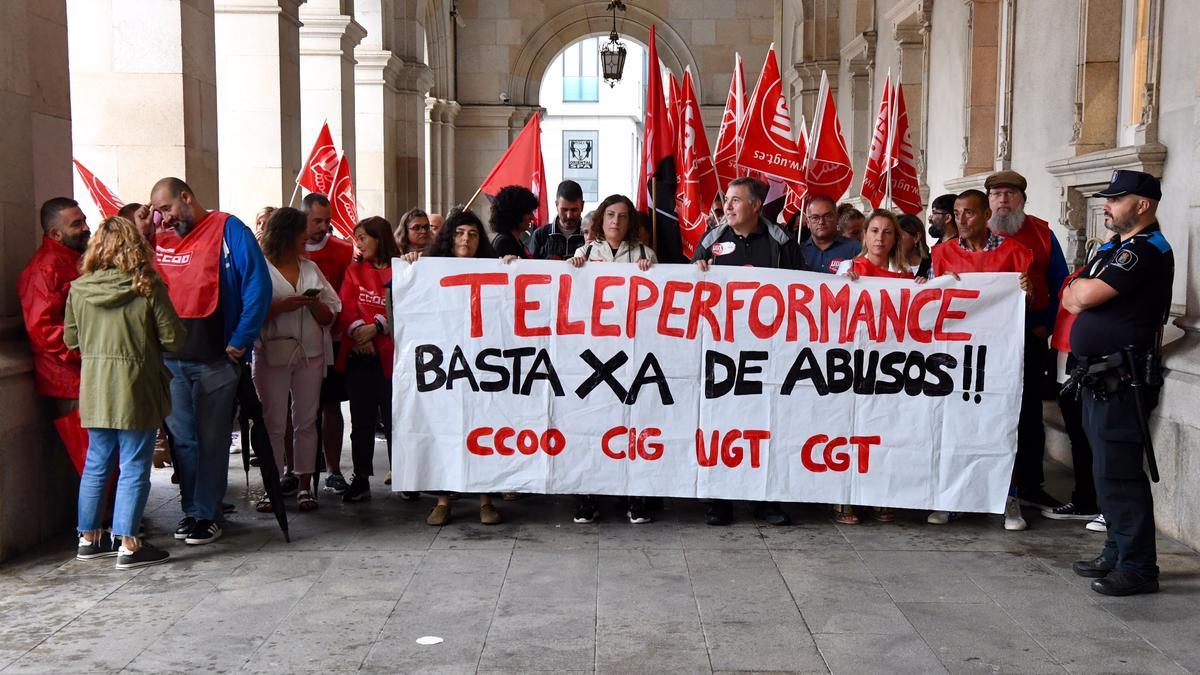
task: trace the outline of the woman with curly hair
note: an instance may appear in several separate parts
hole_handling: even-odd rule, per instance
[[[401,216],[400,223],[394,234],[401,254],[416,251],[423,251],[428,245],[432,238],[432,230],[430,218],[426,212],[419,208],[412,208]]]
[[[496,237],[492,241],[492,246],[497,257],[514,256],[527,259],[532,257],[522,242],[522,236],[534,221],[539,205],[539,199],[529,190],[520,186],[508,186],[501,189],[492,204],[489,224]]]
[[[134,222],[121,217],[109,217],[96,228],[81,263],[81,276],[72,283],[65,309],[63,340],[67,347],[81,353],[80,410],[81,425],[88,430],[89,447],[79,488],[77,558],[85,560],[116,556],[116,569],[129,569],[166,562],[170,555],[139,537],[141,520],[150,490],[150,472],[156,432],[170,410],[169,375],[161,354],[183,348],[185,331],[154,264],[154,253]],[[117,482],[112,529],[109,541],[102,530],[99,511],[108,477],[118,465],[121,473]]]
[[[494,258],[495,254],[486,239],[483,224],[475,214],[469,210],[456,210],[450,213],[438,236],[424,255],[430,257],[483,258]],[[425,522],[431,526],[441,526],[449,524],[451,516],[451,493],[437,493],[437,503]],[[495,508],[489,495],[481,494],[479,517],[482,524],[498,524],[502,522],[502,516]],[[418,252],[410,252],[403,257],[408,263],[416,263],[423,255]],[[506,261],[512,261],[512,256],[505,256]]]

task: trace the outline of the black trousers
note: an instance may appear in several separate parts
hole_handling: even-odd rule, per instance
[[[1143,468],[1144,452],[1132,390],[1127,387],[1101,401],[1086,388],[1082,396],[1084,429],[1094,452],[1093,468],[1099,505],[1108,526],[1103,556],[1116,565],[1116,569],[1150,578],[1158,577],[1152,494],[1148,478]],[[1147,415],[1157,403],[1157,389],[1147,388],[1144,405]]]
[[[388,455],[390,460],[392,451],[391,428],[391,381],[384,375],[383,367],[376,355],[362,355],[351,353],[346,360],[346,383],[348,388],[351,424],[351,438],[353,469],[356,477],[365,477],[373,475],[373,459],[376,429],[381,421],[387,437]]]
[[[1097,501],[1093,467],[1093,455],[1091,446],[1083,427],[1082,412],[1082,397],[1077,398],[1074,394],[1060,395],[1056,397],[1064,422],[1064,427],[1069,439],[1074,471],[1074,486],[1071,501],[1080,512],[1089,513],[1097,513]],[[1069,354],[1066,365],[1068,372],[1074,367],[1076,360]]]
[[[1048,351],[1047,339],[1037,337],[1027,330],[1023,366],[1024,373],[1021,404],[1019,413],[1016,464],[1016,485],[1020,492],[1035,492],[1041,489],[1044,479],[1043,460],[1046,440],[1042,407],[1042,395],[1043,367]]]

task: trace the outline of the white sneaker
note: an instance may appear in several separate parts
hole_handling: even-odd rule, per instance
[[[1086,524],[1085,528],[1090,531],[1103,533],[1107,533],[1107,524],[1104,516],[1102,514]]]
[[[1005,529],[1011,531],[1026,530],[1027,524],[1021,512],[1019,499],[1015,496],[1011,495],[1007,497],[1004,515],[1005,520],[1004,525]]]
[[[927,517],[927,523],[932,524],[943,525],[948,523],[950,519],[950,513],[947,511],[932,511]]]

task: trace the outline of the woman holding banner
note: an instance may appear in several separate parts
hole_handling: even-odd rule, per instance
[[[495,253],[487,239],[483,224],[472,211],[455,209],[448,216],[438,235],[424,254],[433,257],[482,258],[496,258]],[[448,524],[451,518],[451,493],[437,493],[437,503],[425,521],[429,526],[442,526]],[[487,525],[498,524],[504,521],[499,511],[495,508],[489,495],[480,494],[480,523]],[[422,252],[409,252],[402,257],[407,262],[414,263],[422,256]],[[504,256],[505,262],[511,262],[513,256]]]
[[[370,500],[369,478],[372,474],[376,427],[381,423],[386,435],[389,459],[392,455],[391,420],[391,384],[394,345],[388,309],[391,283],[391,260],[401,255],[391,224],[386,219],[377,216],[364,219],[357,224],[353,234],[362,258],[348,267],[340,290],[341,308],[335,332],[344,336],[335,367],[346,375],[351,417],[351,439],[354,476],[343,496],[344,503]]]
[[[589,242],[576,250],[573,256],[567,261],[574,267],[581,267],[588,262],[615,262],[636,264],[641,271],[647,271],[657,260],[654,250],[640,241],[635,219],[637,215],[632,201],[624,195],[614,194],[603,200],[594,212],[589,227]],[[600,513],[593,496],[581,495],[579,499],[573,521],[578,524],[593,523]],[[652,518],[643,497],[630,497],[627,516],[631,524],[642,524],[651,522]]]
[[[862,251],[854,258],[840,263],[837,270],[838,275],[846,276],[855,281],[862,277],[874,277],[912,279],[913,275],[903,249],[900,223],[892,212],[877,208],[870,214],[864,231]],[[837,505],[835,521],[840,524],[855,525],[861,522],[852,505]],[[875,519],[882,522],[892,522],[896,517],[889,508],[877,507],[872,511]]]
[[[515,185],[502,188],[497,194],[491,208],[489,224],[495,236],[492,242],[492,248],[497,257],[513,256],[525,259],[532,257],[522,242],[522,235],[527,232],[530,224],[534,223],[539,204],[538,198],[527,188]]]

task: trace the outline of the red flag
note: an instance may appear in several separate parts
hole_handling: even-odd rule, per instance
[[[683,254],[690,259],[698,243],[707,229],[707,215],[718,189],[717,178],[691,77],[690,70],[685,72],[681,95],[681,112],[680,121],[682,145],[680,188],[677,199],[676,211],[678,215]]]
[[[802,212],[808,191],[807,183],[791,181],[787,183],[787,196],[781,214],[783,222],[787,223],[796,214]],[[799,127],[800,131],[797,141],[797,152],[802,157],[806,157],[808,153],[808,137],[803,116],[801,116]]]
[[[737,162],[739,166],[790,182],[804,182],[803,159],[797,152],[790,113],[782,93],[780,76],[773,44],[768,52],[763,68],[748,106],[742,134],[742,144],[738,151]]]
[[[827,196],[835,200],[841,199],[854,177],[850,158],[846,148],[834,101],[829,87],[827,74],[823,71],[816,109],[805,172],[810,194]]]
[[[889,157],[891,189],[891,199],[896,208],[906,214],[915,215],[922,211],[922,204],[917,177],[914,152],[911,144],[905,103],[901,86],[898,81],[893,89],[894,98],[893,109],[893,118],[896,122],[892,131],[892,139],[889,145]]]
[[[504,187],[515,185],[528,188],[540,199],[537,215],[539,225],[549,222],[548,213],[544,165],[540,145],[540,113],[535,112],[510,146],[485,179],[481,187],[482,193],[492,198]]]
[[[102,216],[106,218],[117,215],[124,202],[117,196],[93,174],[78,161],[72,160],[92,199],[97,206]]]
[[[333,189],[335,174],[339,166],[338,154],[333,142],[327,122],[321,129],[305,164],[296,182],[309,191],[332,197],[331,190]]]
[[[680,161],[682,154],[682,142],[683,126],[682,122],[683,112],[683,105],[680,85],[674,74],[668,71],[667,83],[668,82],[667,112],[676,161]]]
[[[656,30],[652,25],[648,51],[649,62],[643,144],[636,203],[638,211],[649,213],[650,179],[658,179],[661,187],[664,182],[674,183],[674,168],[673,163],[674,143],[669,126],[667,107],[660,93],[663,89],[656,45]],[[657,202],[660,207],[665,203],[674,204],[674,191],[669,195],[657,195]],[[664,163],[670,163],[669,177],[664,175],[668,170]]]
[[[735,54],[735,67],[732,77],[717,141],[714,161],[719,190],[723,191],[727,189],[729,182],[738,176],[739,172],[736,164],[739,134],[747,103],[742,62],[739,54]]]
[[[331,202],[331,221],[338,233],[347,238],[353,239],[353,232],[358,220],[356,198],[347,157],[342,155],[330,183],[330,191],[329,198]]]
[[[890,72],[884,85],[867,162],[865,167],[861,192],[862,198],[874,207],[882,207],[886,196],[887,157],[891,135],[892,98],[890,76]]]

